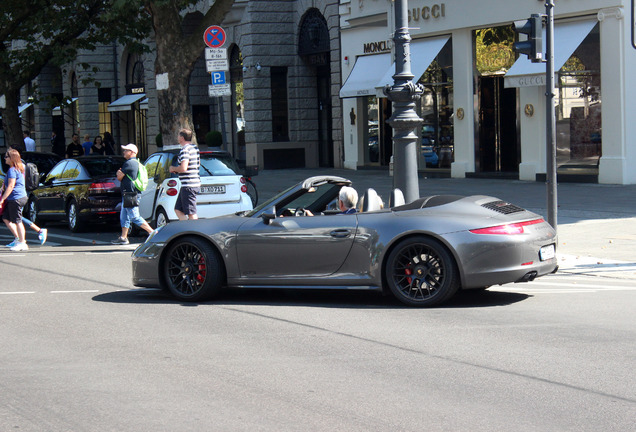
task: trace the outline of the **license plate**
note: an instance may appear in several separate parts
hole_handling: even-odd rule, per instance
[[[201,186],[200,193],[203,194],[225,194],[226,190],[224,185],[213,185],[211,186]]]
[[[543,261],[551,259],[555,257],[555,246],[554,244],[542,247],[541,248],[539,252],[541,262],[542,261]]]

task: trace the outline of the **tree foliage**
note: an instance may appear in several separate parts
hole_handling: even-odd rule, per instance
[[[476,53],[476,66],[478,71],[483,75],[489,75],[497,73],[502,73],[508,70],[515,62],[515,52],[511,49],[516,37],[512,26],[502,26],[482,29],[475,31]]]
[[[22,139],[21,127],[17,109],[20,88],[27,85],[38,76],[46,65],[60,66],[75,59],[80,50],[92,50],[98,45],[116,41],[131,46],[142,47],[141,41],[146,37],[149,31],[149,26],[140,4],[134,1],[115,0],[3,0],[0,4],[0,94],[5,96],[5,107],[0,109],[3,119],[5,134],[9,143],[16,143]]]
[[[194,130],[188,92],[189,80],[195,64],[204,51],[203,33],[208,26],[220,24],[233,5],[234,0],[215,0],[211,7],[199,13],[200,17],[194,25],[186,23],[186,19],[202,1],[191,0],[1,0],[0,7],[0,95],[5,95],[6,107],[0,109],[3,118],[5,133],[9,143],[15,143],[22,139],[20,121],[18,113],[18,100],[20,89],[33,81],[47,65],[61,66],[75,60],[80,50],[93,50],[99,44],[106,44],[116,41],[127,47],[131,51],[147,49],[144,42],[153,28],[156,45],[156,74],[168,73],[169,89],[158,91],[160,126],[162,135],[171,143],[180,128],[187,127]]]
[[[203,35],[206,28],[212,25],[220,25],[233,4],[235,0],[215,0],[210,8],[199,13],[192,12],[198,1],[176,0],[144,0],[144,4],[151,17],[156,45],[156,53],[155,70],[156,74],[168,74],[169,84],[168,89],[158,91],[160,127],[166,145],[175,143],[180,128],[188,128],[194,131],[194,127],[189,96],[189,81],[196,62],[200,58],[204,51]],[[197,15],[199,19],[191,20],[193,14]]]

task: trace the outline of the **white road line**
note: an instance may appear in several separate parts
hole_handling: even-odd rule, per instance
[[[620,290],[624,289],[629,290],[636,290],[635,286],[610,285],[596,284],[574,283],[556,282],[532,281],[528,286],[532,287],[537,285],[546,286],[556,286],[560,287],[567,286],[571,286],[577,288],[593,288],[601,290],[611,290],[616,289]]]
[[[28,294],[33,294],[36,292],[32,292],[33,291],[29,292],[0,292],[0,295],[11,295]]]
[[[49,253],[39,253],[39,256],[71,256],[75,254],[72,252],[59,252],[61,253],[56,252],[53,252]]]
[[[50,291],[51,294],[56,294],[75,293],[95,293],[100,291],[98,290],[66,290],[62,291]]]
[[[125,250],[123,251],[108,251],[104,252],[96,251],[84,252],[84,254],[88,255],[95,254],[99,255],[114,254],[131,254],[131,251],[133,250]]]

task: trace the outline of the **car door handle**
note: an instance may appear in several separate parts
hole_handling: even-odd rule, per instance
[[[350,236],[351,235],[351,231],[347,229],[336,229],[338,230],[331,231],[330,234],[332,237],[337,238],[346,238]]]

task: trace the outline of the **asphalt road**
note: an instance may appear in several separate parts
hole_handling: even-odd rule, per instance
[[[48,244],[25,253],[0,252],[3,281],[0,288],[0,430],[39,431],[484,431],[624,431],[636,429],[636,375],[633,370],[636,357],[636,289],[630,281],[565,274],[550,275],[531,283],[495,287],[483,293],[463,293],[443,307],[423,310],[407,308],[374,292],[242,291],[225,293],[218,301],[195,305],[178,303],[155,290],[135,290],[130,281],[130,247],[106,244],[118,231],[70,236],[65,229],[53,227]],[[11,241],[5,228],[0,228],[0,241]]]

